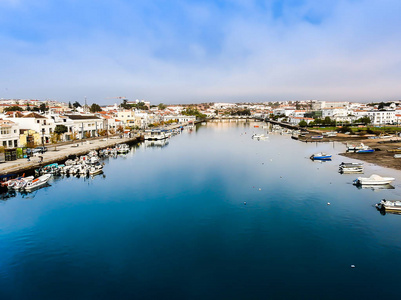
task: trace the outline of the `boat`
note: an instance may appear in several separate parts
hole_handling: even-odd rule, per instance
[[[145,130],[144,139],[147,140],[159,140],[167,138],[168,136],[165,132],[159,129],[154,129],[152,130]]]
[[[340,166],[339,171],[341,173],[347,174],[348,173],[363,173],[364,170],[362,166],[357,166],[353,167],[345,167],[341,168]]]
[[[360,145],[352,144],[348,144],[346,145],[347,149],[347,151],[355,151],[363,149],[365,147],[367,147],[362,143],[358,144]]]
[[[331,160],[332,155],[330,154],[325,153],[323,152],[319,152],[321,153],[317,153],[310,156],[310,159],[315,160]]]
[[[362,142],[361,144],[362,145],[358,147],[358,149],[353,150],[357,153],[371,153],[375,151],[375,150],[366,145],[365,146]]]
[[[401,158],[401,154],[394,154],[394,158]]]
[[[366,146],[364,149],[362,149],[356,150],[356,153],[373,153],[375,150],[371,148]]]
[[[103,169],[102,171],[103,167],[101,166],[91,166],[89,170],[89,175],[93,176],[103,173]]]
[[[253,134],[252,137],[254,139],[259,139],[257,140],[264,139],[268,138],[268,136],[263,134]]]
[[[116,145],[117,154],[118,153],[126,153],[130,151],[130,147],[126,144],[120,144]]]
[[[384,199],[379,202],[378,204],[377,202],[376,207],[378,210],[393,211],[397,211],[401,212],[401,200],[388,200]]]
[[[311,139],[323,139],[323,135],[319,135],[317,136],[311,136]]]
[[[339,172],[342,173],[363,173],[363,163],[346,163],[342,162],[339,166]]]
[[[349,167],[354,166],[363,166],[363,163],[356,162],[352,162],[348,163],[342,162],[340,165],[340,167],[344,167],[351,166]]]
[[[49,180],[52,176],[51,174],[45,174],[27,183],[25,187],[24,188],[25,191],[31,191],[42,187],[46,185]]]
[[[376,174],[373,174],[369,177],[359,177],[353,181],[354,185],[381,185],[390,184],[393,180],[394,182],[395,178],[389,177],[382,177]]]

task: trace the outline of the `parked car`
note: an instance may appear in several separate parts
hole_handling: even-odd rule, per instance
[[[47,147],[43,146],[39,146],[33,149],[33,153],[42,153],[47,151]]]
[[[47,151],[47,147],[39,146],[35,148],[27,148],[26,151],[27,155],[31,156],[35,154],[45,152]]]

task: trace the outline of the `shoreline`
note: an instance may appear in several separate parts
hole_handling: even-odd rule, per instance
[[[340,142],[346,145],[348,143],[357,144],[362,143],[376,150],[372,153],[359,153],[351,152],[339,153],[339,155],[349,158],[354,159],[360,160],[365,162],[375,164],[382,167],[390,168],[396,170],[401,171],[401,159],[394,158],[395,153],[390,151],[401,147],[401,138],[396,137],[388,138],[381,138],[369,139],[363,136],[350,136],[343,134],[338,133],[336,137],[325,137],[320,140],[311,140],[310,137],[313,134],[308,134],[306,138],[301,139],[300,137],[299,141],[310,143],[329,142]],[[315,135],[318,132],[314,131]],[[320,134],[324,132],[321,131]]]

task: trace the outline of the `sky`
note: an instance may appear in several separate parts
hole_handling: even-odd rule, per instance
[[[118,101],[117,97],[125,97],[130,100],[141,99],[155,103],[247,102],[319,100],[367,102],[396,100],[401,99],[401,0],[168,0],[0,0],[0,98],[33,99],[83,102],[86,96],[88,103],[112,104]]]

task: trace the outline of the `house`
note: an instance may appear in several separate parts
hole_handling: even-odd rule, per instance
[[[14,148],[19,147],[19,129],[18,124],[9,120],[6,120],[0,119],[0,146],[2,146],[6,148]]]

